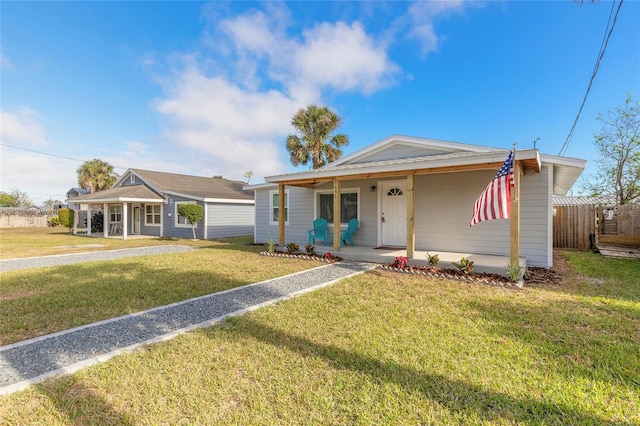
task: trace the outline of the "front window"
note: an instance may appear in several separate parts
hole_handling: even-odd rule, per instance
[[[351,219],[359,217],[359,194],[357,189],[351,189],[347,190],[343,190],[340,195],[340,208],[341,212],[340,223],[344,224],[348,223]],[[334,204],[334,197],[333,192],[318,192],[316,198],[316,217],[324,218],[330,223],[334,222],[333,212]]]
[[[122,218],[122,205],[110,205],[109,207],[110,221],[112,223],[121,222]]]
[[[279,211],[279,191],[270,191],[270,224],[274,225],[279,223],[280,212]],[[285,190],[284,199],[284,216],[285,224],[288,224],[288,190]]]
[[[195,204],[195,202],[176,202],[175,205],[175,226],[178,227],[191,227],[191,226],[185,217],[179,215],[178,212],[178,206],[184,204]],[[197,222],[195,225],[196,229],[197,227]]]
[[[160,225],[161,221],[161,205],[145,205],[145,225]]]

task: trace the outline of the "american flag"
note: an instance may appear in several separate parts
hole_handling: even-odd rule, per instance
[[[515,151],[511,151],[506,160],[495,177],[488,185],[476,201],[474,205],[473,215],[470,224],[470,226],[482,221],[504,218],[510,218],[511,202],[511,189],[514,185],[513,160]]]

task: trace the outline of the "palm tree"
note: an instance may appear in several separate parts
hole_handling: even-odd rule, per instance
[[[342,152],[340,148],[346,146],[349,142],[348,136],[341,134],[332,134],[342,123],[342,118],[326,107],[320,107],[311,104],[305,109],[300,109],[294,116],[291,123],[295,128],[297,134],[289,135],[286,141],[286,147],[290,155],[291,163],[295,166],[301,164],[306,165],[311,161],[313,169],[317,169],[342,157]]]
[[[116,182],[118,175],[113,170],[113,166],[103,160],[97,159],[92,159],[94,160],[84,162],[77,170],[79,186],[83,189],[89,189],[91,193],[109,188]]]

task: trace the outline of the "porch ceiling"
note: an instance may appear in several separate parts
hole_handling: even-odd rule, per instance
[[[336,180],[342,181],[359,179],[380,178],[405,177],[409,175],[419,175],[460,172],[482,170],[499,170],[506,157],[505,151],[494,151],[486,153],[470,152],[429,156],[369,163],[352,164],[333,167],[329,166],[315,171],[289,174],[267,177],[266,181],[272,183],[280,183],[293,186],[312,187],[316,184]],[[539,172],[541,167],[541,160],[537,150],[526,150],[516,152],[516,161],[521,164],[525,172]]]

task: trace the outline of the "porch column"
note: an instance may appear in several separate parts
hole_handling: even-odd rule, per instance
[[[333,222],[334,226],[333,251],[339,251],[341,242],[341,231],[340,227],[341,217],[341,208],[340,203],[341,187],[341,183],[338,179],[334,178],[333,183],[334,183],[333,202]]]
[[[73,228],[73,235],[77,235],[77,231],[78,219],[79,215],[80,207],[74,207],[74,211]]]
[[[103,234],[106,239],[109,235],[109,225],[107,219],[108,210],[107,209],[107,203],[103,203]]]
[[[407,256],[410,260],[414,257],[415,247],[415,210],[414,197],[415,199],[414,184],[415,176],[411,174],[407,176],[407,250]]]
[[[122,212],[122,229],[123,239],[126,240],[127,238],[128,227],[127,210],[127,203],[123,201]]]
[[[159,236],[162,237],[163,237],[164,218],[164,203],[161,203],[160,205],[161,209],[160,216],[160,232]]]
[[[284,215],[285,209],[285,186],[283,183],[279,183],[279,197],[278,224],[279,246],[282,247],[285,245],[285,213]]]
[[[519,265],[519,253],[520,231],[520,220],[519,216],[520,210],[520,179],[522,172],[522,167],[519,161],[514,163],[514,187],[512,188],[511,199],[510,235],[510,263],[513,265]]]
[[[89,209],[87,215],[87,222],[86,235],[89,236],[91,235],[91,222],[92,210],[91,205],[89,205]]]

